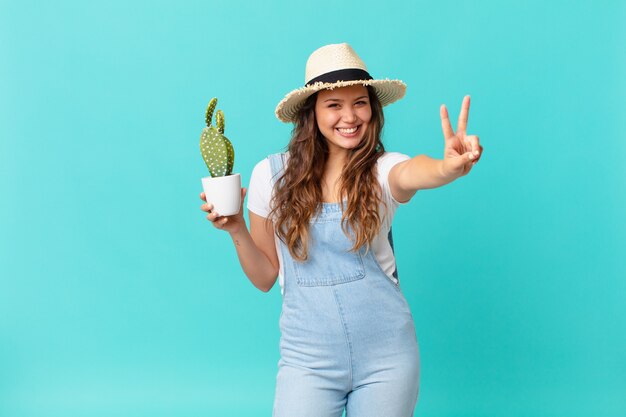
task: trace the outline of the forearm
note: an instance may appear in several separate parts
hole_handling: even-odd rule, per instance
[[[245,274],[255,287],[265,292],[269,291],[275,283],[278,272],[278,265],[273,265],[265,254],[258,248],[248,230],[244,225],[238,232],[229,233],[235,246],[239,261]]]
[[[398,185],[403,191],[412,192],[422,189],[428,189],[440,187],[455,180],[456,178],[444,175],[443,170],[443,160],[434,159],[426,155],[419,155],[407,161],[401,168],[398,173]]]

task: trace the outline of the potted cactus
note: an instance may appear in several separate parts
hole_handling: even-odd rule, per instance
[[[212,126],[212,119],[217,103],[217,98],[212,98],[206,110],[206,126],[202,132],[200,140],[200,150],[211,176],[202,178],[202,183],[207,202],[213,203],[214,211],[221,216],[235,215],[239,212],[241,204],[241,174],[232,174],[234,162],[234,150],[232,144],[224,134],[225,123],[223,112],[219,109],[216,114],[216,127]]]

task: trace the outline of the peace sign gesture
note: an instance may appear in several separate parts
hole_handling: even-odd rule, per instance
[[[478,161],[482,154],[482,146],[480,146],[478,136],[474,135],[467,135],[466,130],[469,112],[470,100],[470,96],[465,96],[463,100],[457,126],[457,131],[454,132],[450,123],[446,106],[442,105],[440,108],[440,112],[442,127],[445,143],[443,165],[443,172],[446,177],[456,178],[467,174]]]

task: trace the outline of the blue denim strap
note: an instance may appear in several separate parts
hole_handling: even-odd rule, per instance
[[[271,175],[272,187],[283,173],[285,161],[285,153],[278,153],[276,154],[272,154],[268,156],[270,164],[271,170]]]
[[[394,271],[392,275],[395,278],[399,281],[398,274],[397,266],[397,262],[395,262],[395,253],[393,240],[392,229],[390,225],[390,229],[388,233],[388,240],[390,244],[391,249],[394,256]]]

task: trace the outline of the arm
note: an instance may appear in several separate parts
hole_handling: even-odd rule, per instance
[[[456,134],[450,124],[446,107],[442,105],[440,109],[440,114],[445,143],[443,160],[434,159],[424,155],[419,155],[409,160],[399,163],[392,168],[389,174],[389,183],[393,197],[400,202],[405,202],[411,199],[417,190],[440,187],[453,181],[460,177],[468,174],[481,157],[483,148],[480,146],[478,137],[474,135],[467,135],[466,130],[470,100],[469,96],[464,96]]]
[[[431,158],[425,155],[419,155],[411,159],[396,164],[390,171],[389,176],[389,183],[392,195],[398,202],[405,202],[411,199],[417,190],[440,187],[454,180],[454,178],[446,178],[442,172],[442,161]]]
[[[250,233],[245,226],[237,231],[230,234],[236,249],[240,263],[244,272],[249,279],[256,287],[262,291],[267,292],[272,288],[277,278],[279,270],[279,263],[276,251],[273,227],[273,223],[254,213],[249,210],[250,228]]]
[[[273,225],[271,221],[266,222],[264,218],[249,211],[250,223],[250,231],[248,231],[243,215],[243,201],[247,190],[242,188],[242,207],[238,214],[231,216],[221,216],[217,213],[212,211],[214,205],[207,203],[202,205],[201,209],[208,213],[206,217],[216,228],[229,232],[237,253],[239,261],[244,272],[253,285],[262,291],[267,292],[272,288],[276,280],[279,269],[278,257],[275,249]],[[201,199],[206,200],[205,194],[201,192]]]

